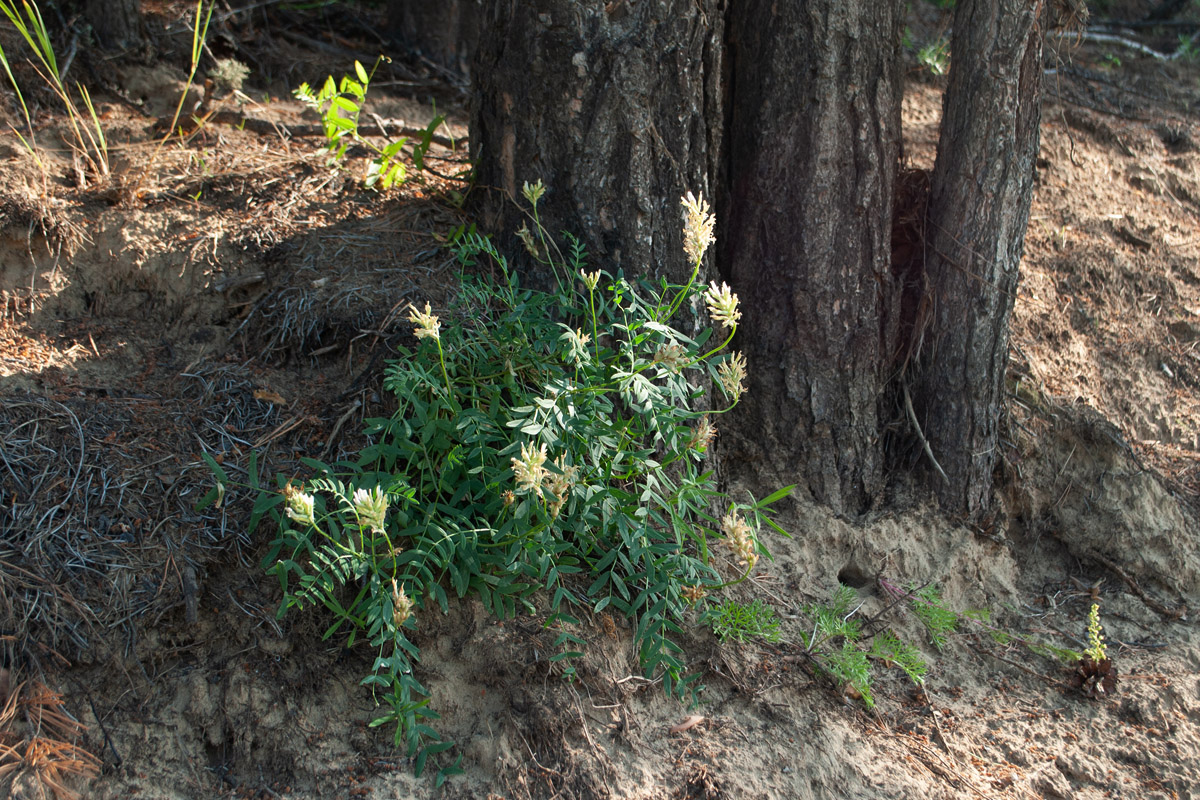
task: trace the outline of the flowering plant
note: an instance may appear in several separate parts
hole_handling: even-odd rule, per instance
[[[374,724],[395,724],[397,745],[406,740],[418,768],[448,746],[426,725],[428,693],[413,675],[418,651],[407,634],[435,607],[447,610],[450,595],[477,594],[490,612],[503,617],[536,610],[535,594],[545,598],[546,626],[560,628],[555,657],[569,677],[582,640],[568,631],[578,611],[615,611],[631,620],[643,669],[676,697],[694,696],[700,688],[676,639],[691,605],[748,576],[767,552],[759,537],[765,525],[780,530],[766,513],[767,506],[785,496],[790,487],[757,502],[735,503],[717,491],[708,467],[719,416],[731,410],[745,391],[746,361],[725,352],[741,319],[737,296],[725,285],[697,283],[705,251],[712,241],[712,217],[702,199],[684,198],[685,248],[694,270],[687,285],[650,288],[587,266],[584,246],[570,238],[566,257],[538,223],[537,204],[547,189],[540,182],[525,188],[532,226],[520,235],[528,252],[560,277],[555,292],[524,290],[506,259],[489,240],[471,231],[458,230],[451,244],[465,272],[485,258],[503,278],[495,283],[465,276],[456,303],[440,315],[411,308],[417,347],[386,367],[384,386],[399,404],[392,416],[367,421],[371,441],[354,464],[308,462],[319,474],[299,489],[289,487],[279,535],[266,563],[285,591],[285,608],[320,604],[339,619],[327,635],[347,626],[350,640],[364,634],[378,651],[374,672],[363,682],[376,688],[389,708]],[[683,308],[704,308],[725,335],[720,345],[705,344],[713,330],[691,339],[669,324]],[[712,384],[720,386],[726,405],[706,409]],[[439,780],[458,767],[456,762],[441,768]]]

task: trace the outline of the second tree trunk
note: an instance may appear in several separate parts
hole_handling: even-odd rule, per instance
[[[949,85],[946,92],[938,156],[932,181],[926,264],[932,306],[914,396],[924,434],[945,476],[929,473],[943,506],[973,521],[981,517],[989,506],[993,473],[998,457],[998,433],[1008,352],[1008,325],[1014,301],[1031,199],[1039,136],[1042,35],[1037,16],[1042,4],[1033,0],[960,0],[955,13]]]
[[[730,99],[727,170],[720,243],[722,262],[743,302],[745,317],[740,344],[747,351],[750,370],[749,393],[738,410],[745,461],[765,464],[785,480],[806,483],[816,498],[847,514],[868,509],[881,491],[883,478],[879,407],[891,350],[887,324],[894,299],[890,269],[891,206],[900,138],[900,5],[892,0],[812,0],[782,3],[771,0],[733,0],[729,18]]]

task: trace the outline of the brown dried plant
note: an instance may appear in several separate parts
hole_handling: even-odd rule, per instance
[[[4,679],[0,681],[0,784],[13,784],[20,780],[34,781],[58,800],[79,800],[84,796],[70,787],[75,780],[95,777],[99,772],[100,760],[75,742],[86,732],[85,726],[68,715],[64,709],[62,696],[38,681],[27,681],[8,688],[8,671],[0,671]]]

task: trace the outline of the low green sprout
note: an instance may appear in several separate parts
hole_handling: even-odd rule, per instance
[[[912,611],[925,626],[930,642],[936,649],[942,650],[945,646],[949,635],[955,631],[958,625],[959,615],[944,605],[938,587],[934,585],[927,585],[921,588],[910,589],[911,593],[910,602]]]
[[[886,593],[899,600],[907,600],[909,607],[925,626],[932,644],[939,650],[946,645],[948,635],[963,626],[971,627],[988,636],[992,641],[1001,646],[1019,646],[1035,654],[1057,662],[1069,663],[1079,661],[1084,654],[1074,650],[1057,646],[1038,640],[1027,634],[1014,633],[999,627],[991,622],[991,613],[986,609],[969,609],[962,612],[954,611],[945,604],[939,588],[934,584],[926,584],[919,587],[914,586],[904,589],[881,577],[878,584]]]
[[[862,700],[868,709],[875,706],[873,662],[900,669],[917,686],[925,685],[928,666],[920,651],[888,629],[870,632],[879,622],[866,626],[856,617],[860,606],[857,591],[840,583],[829,602],[806,605],[801,614],[811,620],[809,627],[800,634],[800,642],[819,671],[829,677],[843,694]],[[1034,640],[1031,636],[1012,633],[993,625],[988,610],[973,609],[958,613],[946,606],[938,586],[929,584],[904,588],[880,576],[878,584],[885,594],[900,602],[923,623],[931,643],[939,652],[949,644],[949,635],[964,626],[974,627],[1000,646],[1014,645],[1057,662],[1078,662],[1084,654]],[[1099,626],[1097,608],[1089,619],[1089,649],[1085,655],[1094,660],[1104,657],[1103,641]]]
[[[919,686],[924,684],[928,666],[918,650],[913,646],[901,640],[894,632],[887,630],[878,635],[872,640],[871,657],[891,666],[901,669],[913,683]]]
[[[365,187],[387,189],[404,183],[409,175],[401,156],[409,142],[408,137],[401,137],[382,146],[376,144],[359,131],[359,119],[363,110],[372,78],[385,57],[379,56],[369,73],[360,61],[354,61],[354,75],[345,75],[337,82],[329,75],[318,91],[305,82],[292,92],[300,102],[321,115],[331,165],[341,163],[351,145],[359,145],[372,151],[376,155],[368,164],[362,182]],[[435,114],[429,124],[421,133],[420,139],[408,148],[410,157],[418,170],[424,169],[424,160],[436,130],[445,120],[444,116]]]
[[[1107,651],[1104,641],[1103,630],[1100,620],[1099,605],[1094,603],[1089,610],[1087,631],[1088,637],[1088,646],[1084,651],[1085,656],[1095,662],[1101,662],[1107,659]]]
[[[942,37],[919,48],[916,53],[917,61],[935,75],[941,76],[947,74],[950,60],[949,39]]]
[[[871,647],[865,650],[862,641],[864,634],[862,623],[855,617],[861,604],[856,604],[858,596],[853,588],[839,583],[830,601],[824,604],[810,604],[803,609],[804,615],[812,620],[811,633],[801,633],[801,642],[819,670],[829,677],[845,694],[861,699],[867,708],[875,707],[871,661],[877,661],[886,666],[900,668],[916,685],[923,685],[927,667],[918,650],[902,641],[890,630],[870,637]]]
[[[712,607],[705,613],[704,620],[723,643],[731,641],[744,642],[754,638],[774,643],[779,642],[781,638],[779,619],[774,610],[760,599],[756,599],[749,603],[739,603],[730,599],[726,599]]]

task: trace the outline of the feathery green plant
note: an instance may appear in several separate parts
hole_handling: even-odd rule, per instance
[[[830,602],[823,604],[810,604],[803,609],[805,615],[813,620],[811,633],[801,633],[801,643],[818,668],[849,694],[860,698],[869,709],[875,706],[872,684],[871,659],[901,669],[917,685],[923,685],[926,665],[918,650],[902,641],[890,630],[871,637],[870,650],[864,650],[860,643],[864,635],[861,623],[855,618],[857,594],[853,588],[839,583]]]
[[[940,651],[944,648],[948,636],[956,630],[960,616],[945,606],[939,589],[936,585],[930,584],[919,588],[910,586],[910,606],[913,612],[924,625],[931,644]]]
[[[780,622],[774,610],[760,599],[756,599],[749,603],[739,603],[731,599],[726,599],[709,608],[702,617],[702,621],[707,623],[719,639],[724,643],[731,641],[744,642],[750,639],[759,639],[774,643],[781,640]]]
[[[887,630],[874,637],[870,653],[871,657],[881,661],[888,665],[893,665],[899,668],[911,679],[914,684],[923,685],[927,669],[927,664],[918,650],[913,646],[902,641],[894,632]]]
[[[949,41],[946,37],[941,37],[917,49],[916,56],[919,63],[925,67],[932,73],[939,76],[947,74],[950,60]]]
[[[886,593],[899,600],[907,600],[909,607],[925,625],[932,643],[940,650],[946,644],[948,635],[965,623],[987,634],[996,643],[1003,646],[1011,644],[1021,646],[1033,653],[1054,661],[1068,663],[1080,660],[1083,654],[1073,650],[1052,645],[1033,639],[1030,635],[1014,633],[1003,629],[992,623],[990,612],[986,609],[969,609],[963,612],[957,612],[946,606],[939,589],[934,585],[904,589],[881,577],[878,583]]]

